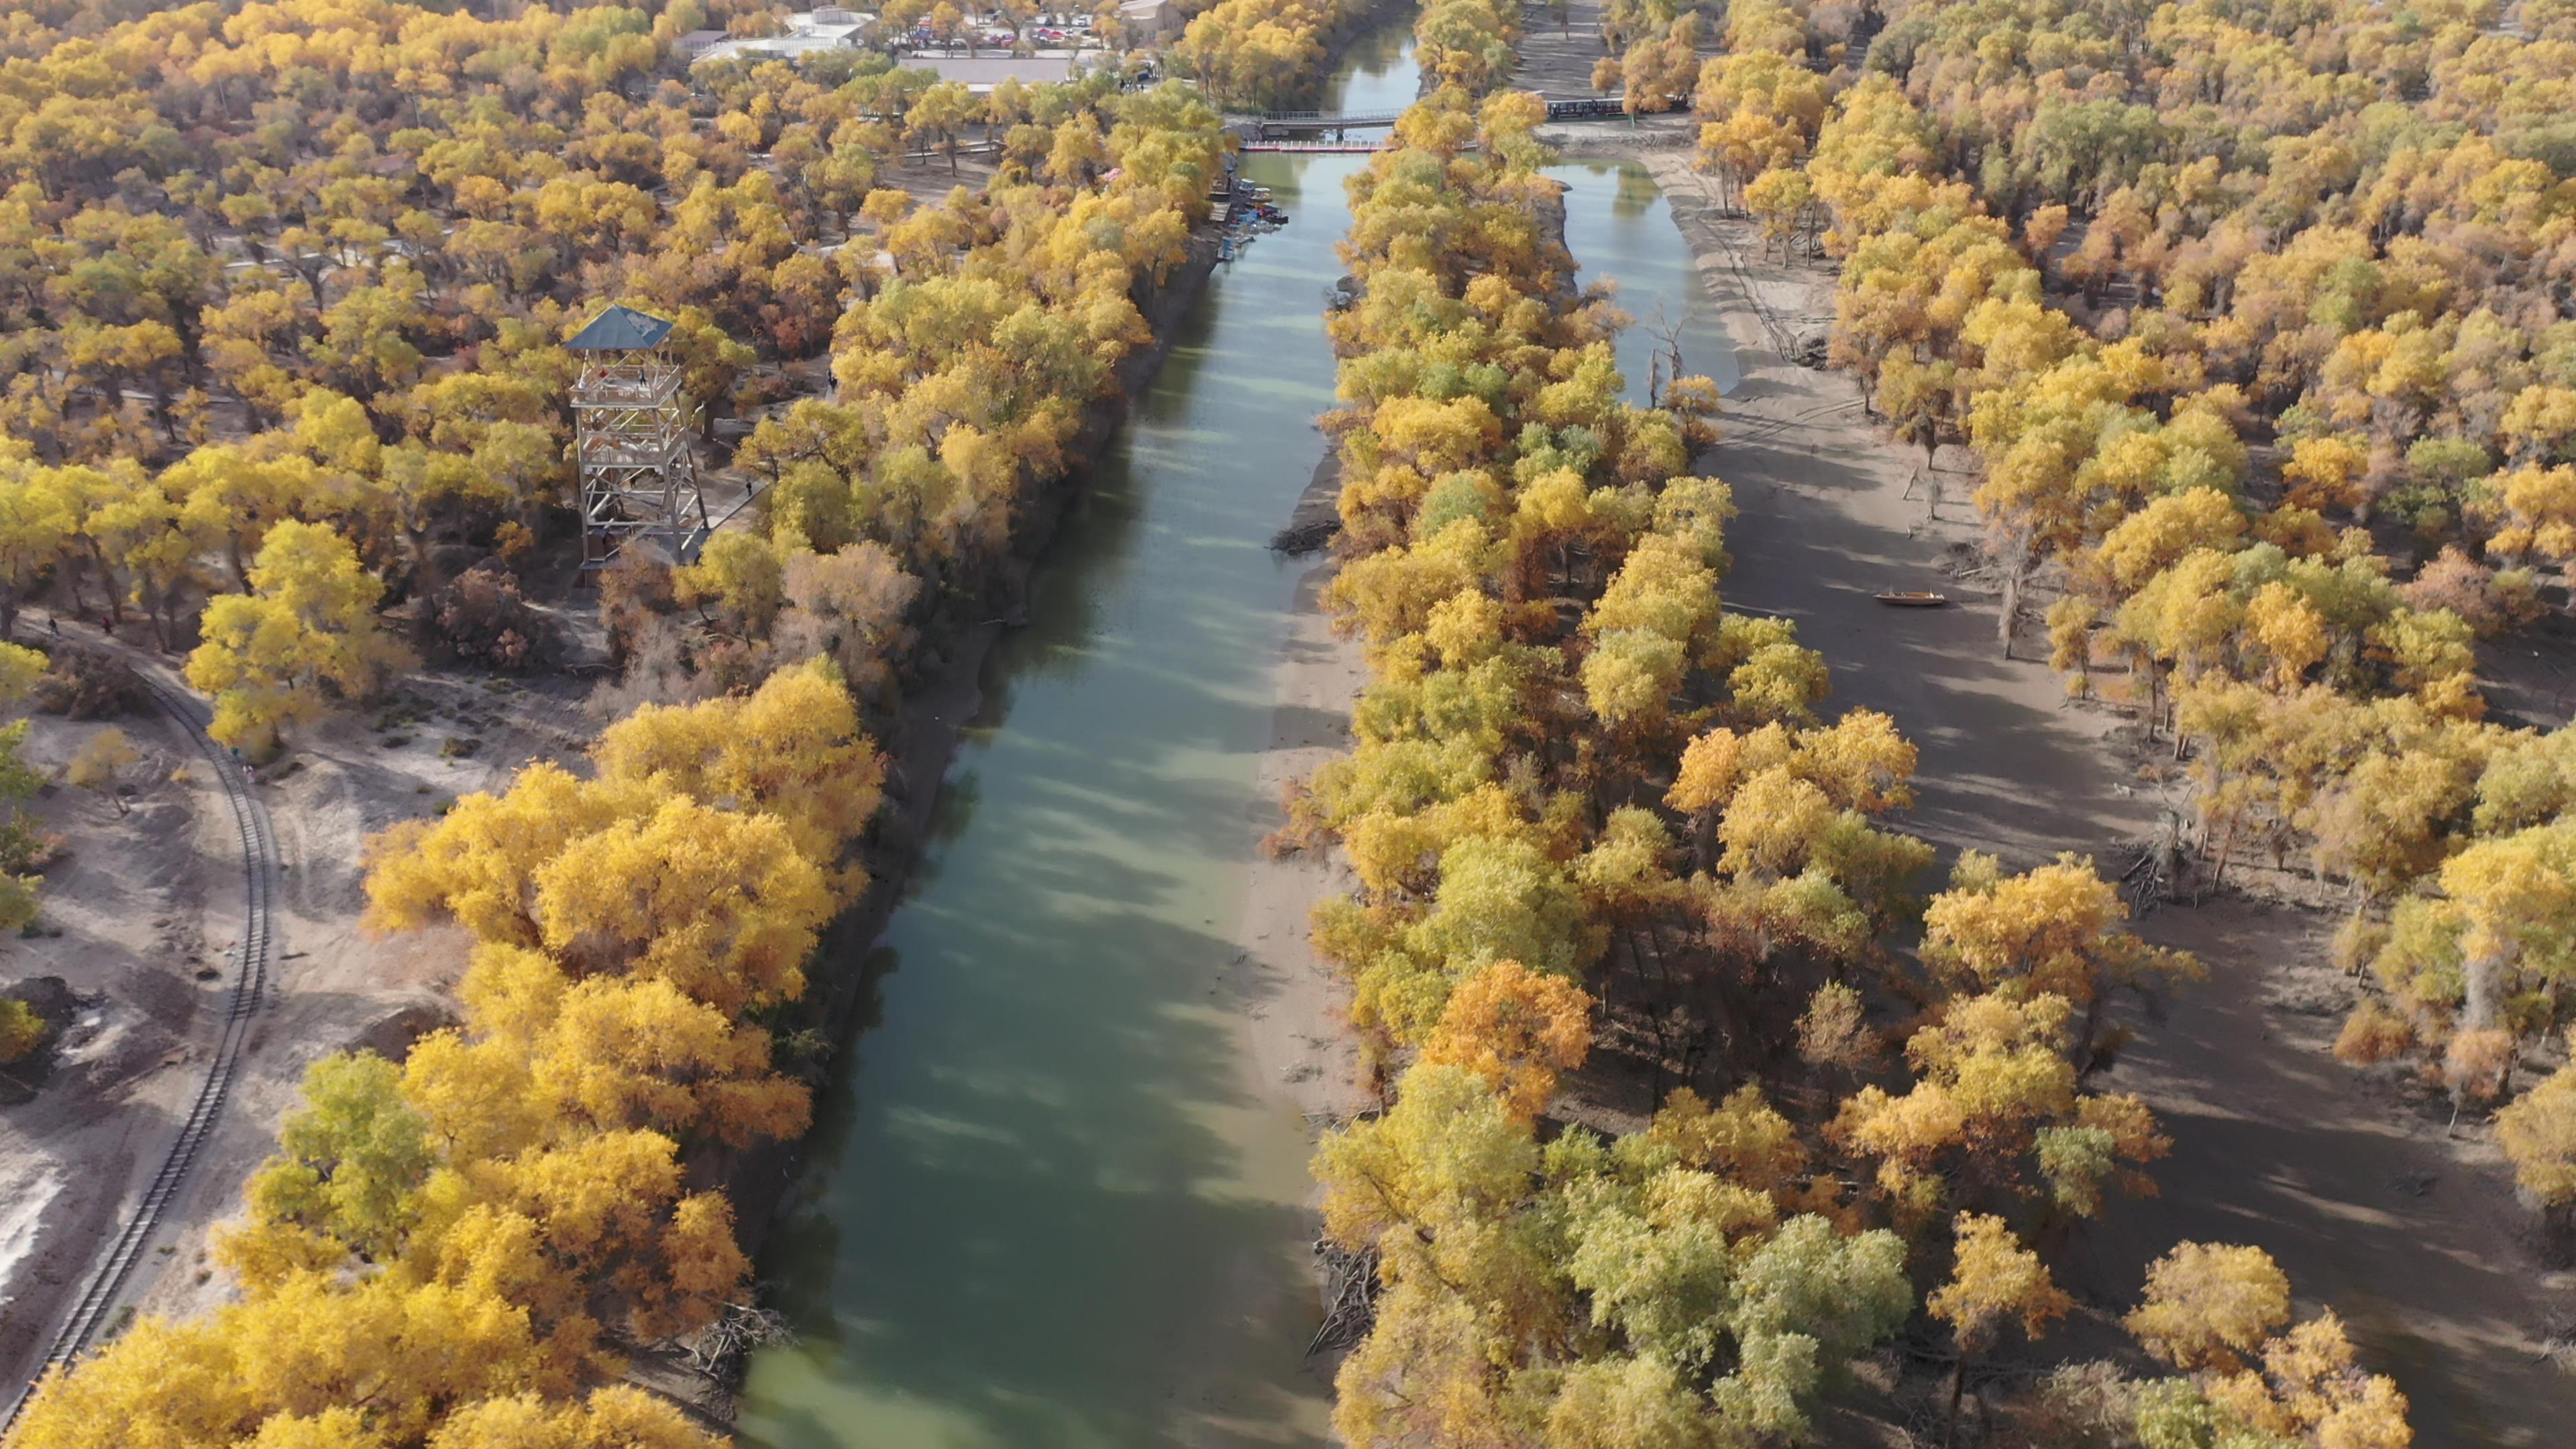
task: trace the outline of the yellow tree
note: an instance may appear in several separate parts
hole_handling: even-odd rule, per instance
[[[484,1288],[418,1283],[384,1274],[343,1286],[332,1274],[302,1273],[250,1298],[184,1324],[147,1316],[72,1372],[47,1379],[10,1439],[14,1449],[95,1449],[144,1444],[211,1449],[279,1440],[295,1445],[418,1443],[451,1405],[526,1390],[539,1368],[527,1312]]]
[[[2191,955],[2148,945],[2124,927],[2128,912],[2113,886],[2100,878],[2090,859],[2065,853],[2055,863],[2006,877],[1993,857],[1967,850],[1954,869],[1951,888],[1932,899],[1925,911],[1924,962],[1958,989],[1989,991],[2004,988],[2058,996],[2086,1008],[2086,1020],[2075,1046],[2089,1056],[2098,1042],[2102,1001],[2115,987],[2199,976],[2201,968]]]
[[[778,671],[746,698],[724,698],[684,707],[645,706],[603,732],[591,751],[605,782],[624,782],[689,797],[703,804],[764,813],[780,822],[805,857],[830,872],[877,811],[882,799],[883,760],[859,726],[856,705],[830,665],[818,660]],[[847,896],[865,884],[856,870],[832,875],[833,886]]]
[[[2496,1118],[2497,1140],[2515,1169],[2518,1185],[2547,1208],[2556,1209],[2576,1200],[2576,1066],[2566,1066],[2507,1106]]]
[[[2260,1248],[2184,1242],[2151,1266],[2143,1304],[2124,1321],[2146,1351],[2182,1370],[2238,1371],[2272,1333],[2291,1320],[2290,1284],[2274,1262]]]
[[[641,1390],[622,1384],[595,1389],[577,1402],[554,1401],[533,1393],[487,1399],[459,1407],[430,1438],[426,1449],[717,1449],[726,1442],[699,1429],[678,1408]]]
[[[1459,1065],[1475,1071],[1495,1088],[1515,1116],[1533,1121],[1547,1104],[1559,1073],[1581,1066],[1589,1051],[1591,998],[1566,979],[1528,970],[1515,961],[1500,961],[1484,966],[1455,987],[1419,1059],[1426,1063]]]
[[[2188,1436],[2175,1442],[2274,1443],[2329,1446],[2333,1449],[2407,1449],[2413,1439],[2406,1400],[2391,1379],[2362,1370],[2340,1322],[2330,1313],[2280,1332],[2290,1319],[2289,1284],[2269,1256],[2257,1248],[2186,1243],[2151,1267],[2144,1301],[2126,1322],[2150,1354],[2193,1375],[2146,1399],[2139,1427],[2148,1442],[2158,1442],[2167,1428]]]
[[[2134,1095],[2082,1093],[2067,1050],[2071,1003],[2053,993],[2022,997],[2016,988],[1947,1002],[1934,1023],[1915,1032],[1905,1049],[1920,1078],[1900,1097],[1872,1084],[1843,1102],[1829,1135],[1848,1150],[1878,1163],[1873,1185],[1901,1222],[1923,1223],[1955,1196],[1997,1193],[2016,1198],[2042,1197],[2081,1217],[2098,1213],[2105,1182],[2143,1196],[2155,1187],[2139,1168],[2170,1150],[2149,1109]]]
[[[1765,171],[1744,187],[1745,207],[1760,223],[1766,257],[1776,244],[1784,261],[1790,257],[1800,239],[1814,229],[1817,207],[1813,186],[1802,169],[1780,167]],[[1927,439],[1921,439],[1929,451],[1936,445]]]
[[[697,561],[673,571],[674,596],[682,606],[697,607],[736,636],[757,640],[766,638],[782,604],[784,565],[776,545],[749,532],[723,531],[707,540]]]
[[[809,1121],[807,1088],[770,1072],[770,1035],[688,997],[669,981],[593,978],[561,990],[543,1033],[529,1044],[532,1099],[548,1120],[604,1132],[643,1127],[677,1137],[709,1136],[733,1146],[799,1135]]]
[[[2485,480],[2479,511],[2496,528],[2488,544],[2489,551],[2506,558],[2538,557],[2566,569],[2576,561],[2576,464],[2551,467],[2524,466]]]
[[[423,1192],[439,1209],[426,1216],[405,1266],[443,1281],[488,1288],[527,1308],[549,1364],[560,1372],[615,1367],[617,1360],[601,1341],[604,1332],[642,1342],[690,1331],[709,1323],[740,1290],[750,1268],[733,1237],[731,1207],[720,1193],[690,1191],[673,1139],[640,1129],[586,1136],[434,1176]]]
[[[2511,999],[2576,974],[2576,943],[2569,940],[2565,925],[2576,908],[2576,820],[2561,820],[2474,843],[2440,865],[2439,877],[2444,893],[2459,906],[2465,925],[2458,944],[2462,972],[2461,1035],[2494,1031],[2503,1037],[2485,1053],[2493,1058],[2475,1075],[2453,1070],[2453,1089],[2465,1096],[2492,1098],[2500,1094],[2513,1061],[2510,1035],[2504,1035],[2506,1005]],[[2480,1053],[2454,1051],[2462,1067]]]
[[[42,838],[18,807],[44,787],[44,777],[21,758],[21,749],[30,730],[30,720],[20,719],[0,727],[0,868],[0,917],[0,930],[18,930],[36,919],[39,877],[30,871],[43,852]],[[26,698],[47,668],[46,657],[33,649],[0,642],[0,710],[13,707]]]
[[[24,457],[24,445],[0,438],[0,641],[12,637],[22,604],[37,591],[76,540],[76,518],[72,498],[54,471],[35,467]]]
[[[362,568],[351,546],[328,526],[286,520],[271,529],[250,570],[252,593],[223,595],[208,604],[201,626],[205,641],[191,654],[185,671],[190,684],[215,696],[216,714],[210,733],[227,744],[263,752],[274,750],[284,725],[317,719],[335,698],[361,698],[375,688],[382,671],[403,658],[401,648],[384,633],[374,612],[385,585]]]
[[[1950,1403],[1951,1433],[1955,1435],[1970,1360],[1988,1350],[2005,1324],[2017,1318],[2027,1338],[2036,1341],[2051,1323],[2073,1309],[2073,1300],[2056,1286],[2047,1268],[2000,1217],[1962,1212],[1955,1217],[1954,1264],[1950,1279],[1926,1298],[1926,1311],[1952,1326],[1957,1354]]]
[[[652,810],[661,798],[648,784],[584,782],[554,763],[541,761],[524,768],[502,796],[477,791],[462,798],[442,818],[402,823],[370,839],[366,848],[368,908],[364,923],[378,931],[413,930],[452,918],[482,941],[535,947],[543,937],[536,901],[536,871],[573,840],[597,831],[616,820]]]
[[[2331,506],[2351,507],[2363,500],[2359,483],[2368,465],[2369,451],[2365,441],[2340,435],[2321,435],[2299,439],[2293,446],[2292,459],[2281,468],[2283,479],[2291,485],[2287,500],[2295,506],[2319,509]]]
[[[66,777],[75,787],[91,791],[110,802],[121,817],[131,810],[120,788],[122,772],[142,758],[121,730],[111,727],[96,732],[75,754],[66,766]]]
[[[796,997],[803,989],[802,966],[833,906],[820,870],[797,850],[787,829],[773,816],[722,811],[675,797],[647,817],[623,820],[569,844],[535,871],[536,909],[546,947],[578,975],[608,972],[666,980],[692,998],[729,1013]]]
[[[51,1035],[51,1027],[39,1013],[16,997],[0,998],[0,1068],[23,1060],[35,1052]]]

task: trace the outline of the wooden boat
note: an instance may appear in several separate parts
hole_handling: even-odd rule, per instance
[[[1928,591],[1883,591],[1874,595],[1877,601],[1886,606],[1928,608],[1946,606],[1950,601],[1946,594]]]

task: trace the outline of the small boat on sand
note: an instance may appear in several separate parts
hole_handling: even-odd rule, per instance
[[[1876,600],[1883,605],[1899,607],[1933,608],[1945,606],[1951,601],[1946,594],[1929,591],[1883,591],[1875,595]]]

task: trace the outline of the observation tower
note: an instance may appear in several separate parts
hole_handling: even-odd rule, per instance
[[[617,304],[602,312],[565,345],[580,356],[581,370],[570,393],[577,427],[576,449],[584,540],[583,569],[600,569],[638,537],[659,537],[674,562],[687,562],[709,531],[709,518],[689,441],[688,401],[682,390],[682,368],[664,347],[674,323]]]

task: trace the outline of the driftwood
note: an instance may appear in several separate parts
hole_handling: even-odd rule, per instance
[[[768,1345],[793,1343],[795,1337],[785,1317],[774,1309],[729,1303],[718,1320],[699,1334],[690,1354],[691,1367],[710,1380],[728,1386],[737,1382],[752,1351]]]
[[[1378,1287],[1378,1254],[1374,1246],[1356,1251],[1343,1248],[1325,1237],[1316,1239],[1312,1251],[1325,1276],[1325,1316],[1307,1348],[1308,1357],[1322,1350],[1345,1348],[1359,1341],[1373,1325]]]
[[[2170,898],[2178,852],[2171,841],[2147,841],[2140,845],[2138,856],[2120,876],[2119,892],[2129,907],[2133,918],[2142,919],[2160,903]]]
[[[1342,523],[1337,516],[1292,523],[1274,534],[1268,545],[1271,550],[1293,557],[1308,555],[1321,550],[1341,531]]]

